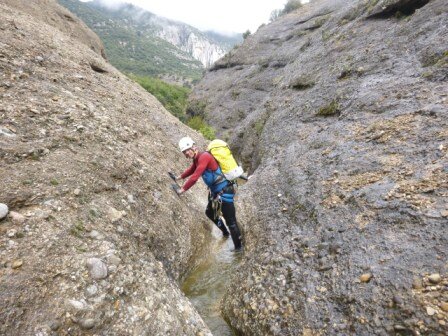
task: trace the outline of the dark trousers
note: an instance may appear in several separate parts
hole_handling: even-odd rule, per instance
[[[236,216],[236,212],[235,207],[233,201],[232,203],[222,202],[221,210],[226,223],[229,229],[232,240],[236,249],[240,249],[242,245],[241,240],[241,236],[239,228],[237,223]],[[219,217],[215,212],[213,208],[213,201],[209,200],[207,207],[205,212],[208,218],[214,222],[223,233],[224,235],[228,234],[227,230],[222,223],[218,223]]]

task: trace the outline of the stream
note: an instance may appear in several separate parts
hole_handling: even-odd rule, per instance
[[[182,286],[183,291],[193,304],[211,331],[214,336],[232,336],[236,335],[231,328],[221,316],[219,307],[220,301],[224,294],[229,280],[242,258],[242,253],[235,253],[231,251],[234,247],[231,238],[226,239],[222,237],[220,230],[213,226],[213,239],[211,252],[208,258],[195,268],[185,280]]]

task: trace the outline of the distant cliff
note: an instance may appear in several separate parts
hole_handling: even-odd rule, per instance
[[[219,40],[189,25],[159,17],[149,12],[130,4],[124,4],[110,8],[104,6],[101,1],[81,2],[77,0],[59,0],[59,2],[78,16],[93,30],[100,36],[104,43],[107,55],[113,65],[125,73],[132,73],[140,75],[147,75],[191,80],[200,78],[204,68],[209,67],[232,47],[242,39],[240,36],[229,37],[221,36]]]
[[[153,21],[158,27],[156,35],[176,46],[202,63],[204,67],[208,68],[217,60],[225,54],[226,50],[221,46],[212,41],[199,31],[187,25],[164,19],[157,19]]]

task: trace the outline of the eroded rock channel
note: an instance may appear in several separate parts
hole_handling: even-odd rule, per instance
[[[195,87],[191,99],[194,111],[214,126],[254,176],[240,191],[238,218],[245,240],[245,252],[240,264],[229,263],[225,253],[209,264],[201,284],[189,284],[187,291],[198,304],[198,309],[181,293],[178,283],[211,248],[210,224],[203,214],[204,190],[197,186],[181,199],[171,192],[167,169],[183,171],[177,147],[178,136],[192,131],[168,113],[154,98],[107,63],[103,56],[101,42],[78,20],[51,0],[3,0],[0,4],[0,160],[1,202],[9,207],[9,213],[0,225],[0,335],[208,335],[210,331],[203,319],[218,330],[225,325],[214,315],[219,309],[212,303],[209,317],[201,318],[203,284],[215,283],[208,295],[219,298],[222,289],[216,267],[232,277],[220,307],[233,328],[246,335],[444,335],[448,333],[448,94],[448,8],[445,0],[316,0],[258,30],[224,58],[218,61]]]
[[[236,335],[232,329],[222,316],[220,305],[226,290],[243,256],[242,252],[236,253],[232,251],[233,245],[230,239],[222,238],[220,231],[213,229],[213,235],[214,239],[211,249],[207,258],[192,271],[183,283],[182,290],[192,303],[202,317],[214,336],[231,336]]]

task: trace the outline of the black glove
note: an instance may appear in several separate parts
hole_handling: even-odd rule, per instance
[[[175,184],[170,185],[172,186],[172,188],[176,193],[176,194],[180,196],[181,192],[180,194],[181,187],[180,189],[179,185]]]

